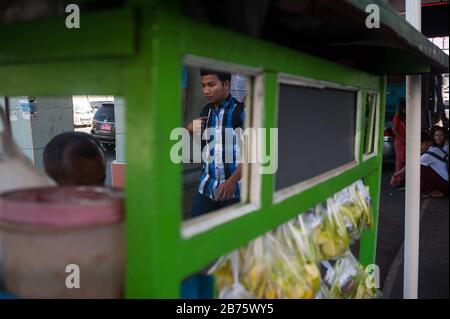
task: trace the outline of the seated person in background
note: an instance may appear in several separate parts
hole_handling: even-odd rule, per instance
[[[447,132],[444,128],[439,126],[435,126],[431,131],[432,137],[432,146],[440,148],[448,157],[449,148],[447,136]]]
[[[426,130],[421,133],[421,141],[420,150],[421,154],[424,154],[428,149],[431,145],[432,142],[429,134]],[[398,184],[400,180],[404,180],[405,171],[405,167],[403,167],[403,168],[393,174],[390,180],[390,186],[394,187],[398,187]]]
[[[425,196],[436,197],[442,197],[448,194],[449,190],[448,155],[448,146],[445,128],[437,127],[432,130],[432,144],[428,149],[421,157],[421,189]]]
[[[80,132],[67,132],[55,136],[46,146],[44,150],[44,167],[47,174],[59,185],[104,185],[105,180],[106,158],[103,150],[95,138],[88,134]]]
[[[448,194],[449,189],[448,178],[448,156],[444,154],[444,151],[440,152],[442,150],[436,144],[436,138],[432,141],[428,133],[423,132],[421,136],[421,152],[422,154],[420,159],[421,167],[421,191],[425,197],[442,197]],[[395,182],[398,178],[398,175],[404,175],[405,171],[405,167],[393,175],[390,182],[391,186],[395,186]],[[445,144],[445,131],[443,131],[444,135],[444,140],[438,139],[444,146]],[[434,131],[434,136],[436,135],[436,131]],[[447,153],[448,151],[448,144],[447,146]]]

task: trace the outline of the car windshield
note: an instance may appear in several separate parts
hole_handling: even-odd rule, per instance
[[[98,110],[95,115],[94,118],[95,120],[104,122],[102,121],[114,122],[114,105],[112,104],[103,104]]]

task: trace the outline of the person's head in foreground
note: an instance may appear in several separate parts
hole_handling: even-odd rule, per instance
[[[80,132],[67,132],[55,136],[46,146],[44,150],[44,167],[47,174],[59,185],[104,185],[106,165],[106,160],[104,152],[100,145],[95,138],[88,134]]]
[[[435,127],[432,131],[433,146],[439,147],[443,147],[445,145],[447,138],[446,130],[442,127]]]
[[[204,69],[200,69],[201,80],[202,92],[209,102],[215,105],[219,104],[227,98],[230,93],[231,74],[212,70]]]
[[[424,130],[421,134],[421,144],[420,146],[421,150],[421,154],[426,152],[430,146],[431,146],[432,142],[430,135],[425,131]]]

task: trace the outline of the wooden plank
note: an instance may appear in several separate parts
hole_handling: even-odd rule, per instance
[[[172,145],[169,134],[173,128],[181,125],[181,93],[180,89],[181,57],[173,43],[177,43],[178,21],[176,10],[165,11],[164,6],[156,8],[145,6],[140,9],[141,17],[139,33],[140,49],[137,57],[130,62],[126,71],[125,92],[127,114],[126,155],[127,161],[126,190],[126,239],[127,251],[125,293],[127,298],[179,298],[182,272],[179,255],[179,246],[180,236],[182,175],[181,166],[173,163],[170,159],[170,149]]]

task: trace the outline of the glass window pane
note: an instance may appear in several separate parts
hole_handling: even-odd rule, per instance
[[[276,174],[276,190],[280,190],[307,180],[353,161],[355,154],[355,128],[357,97],[357,92],[327,88],[323,89],[287,84],[281,84],[279,88],[278,111],[278,170]]]

